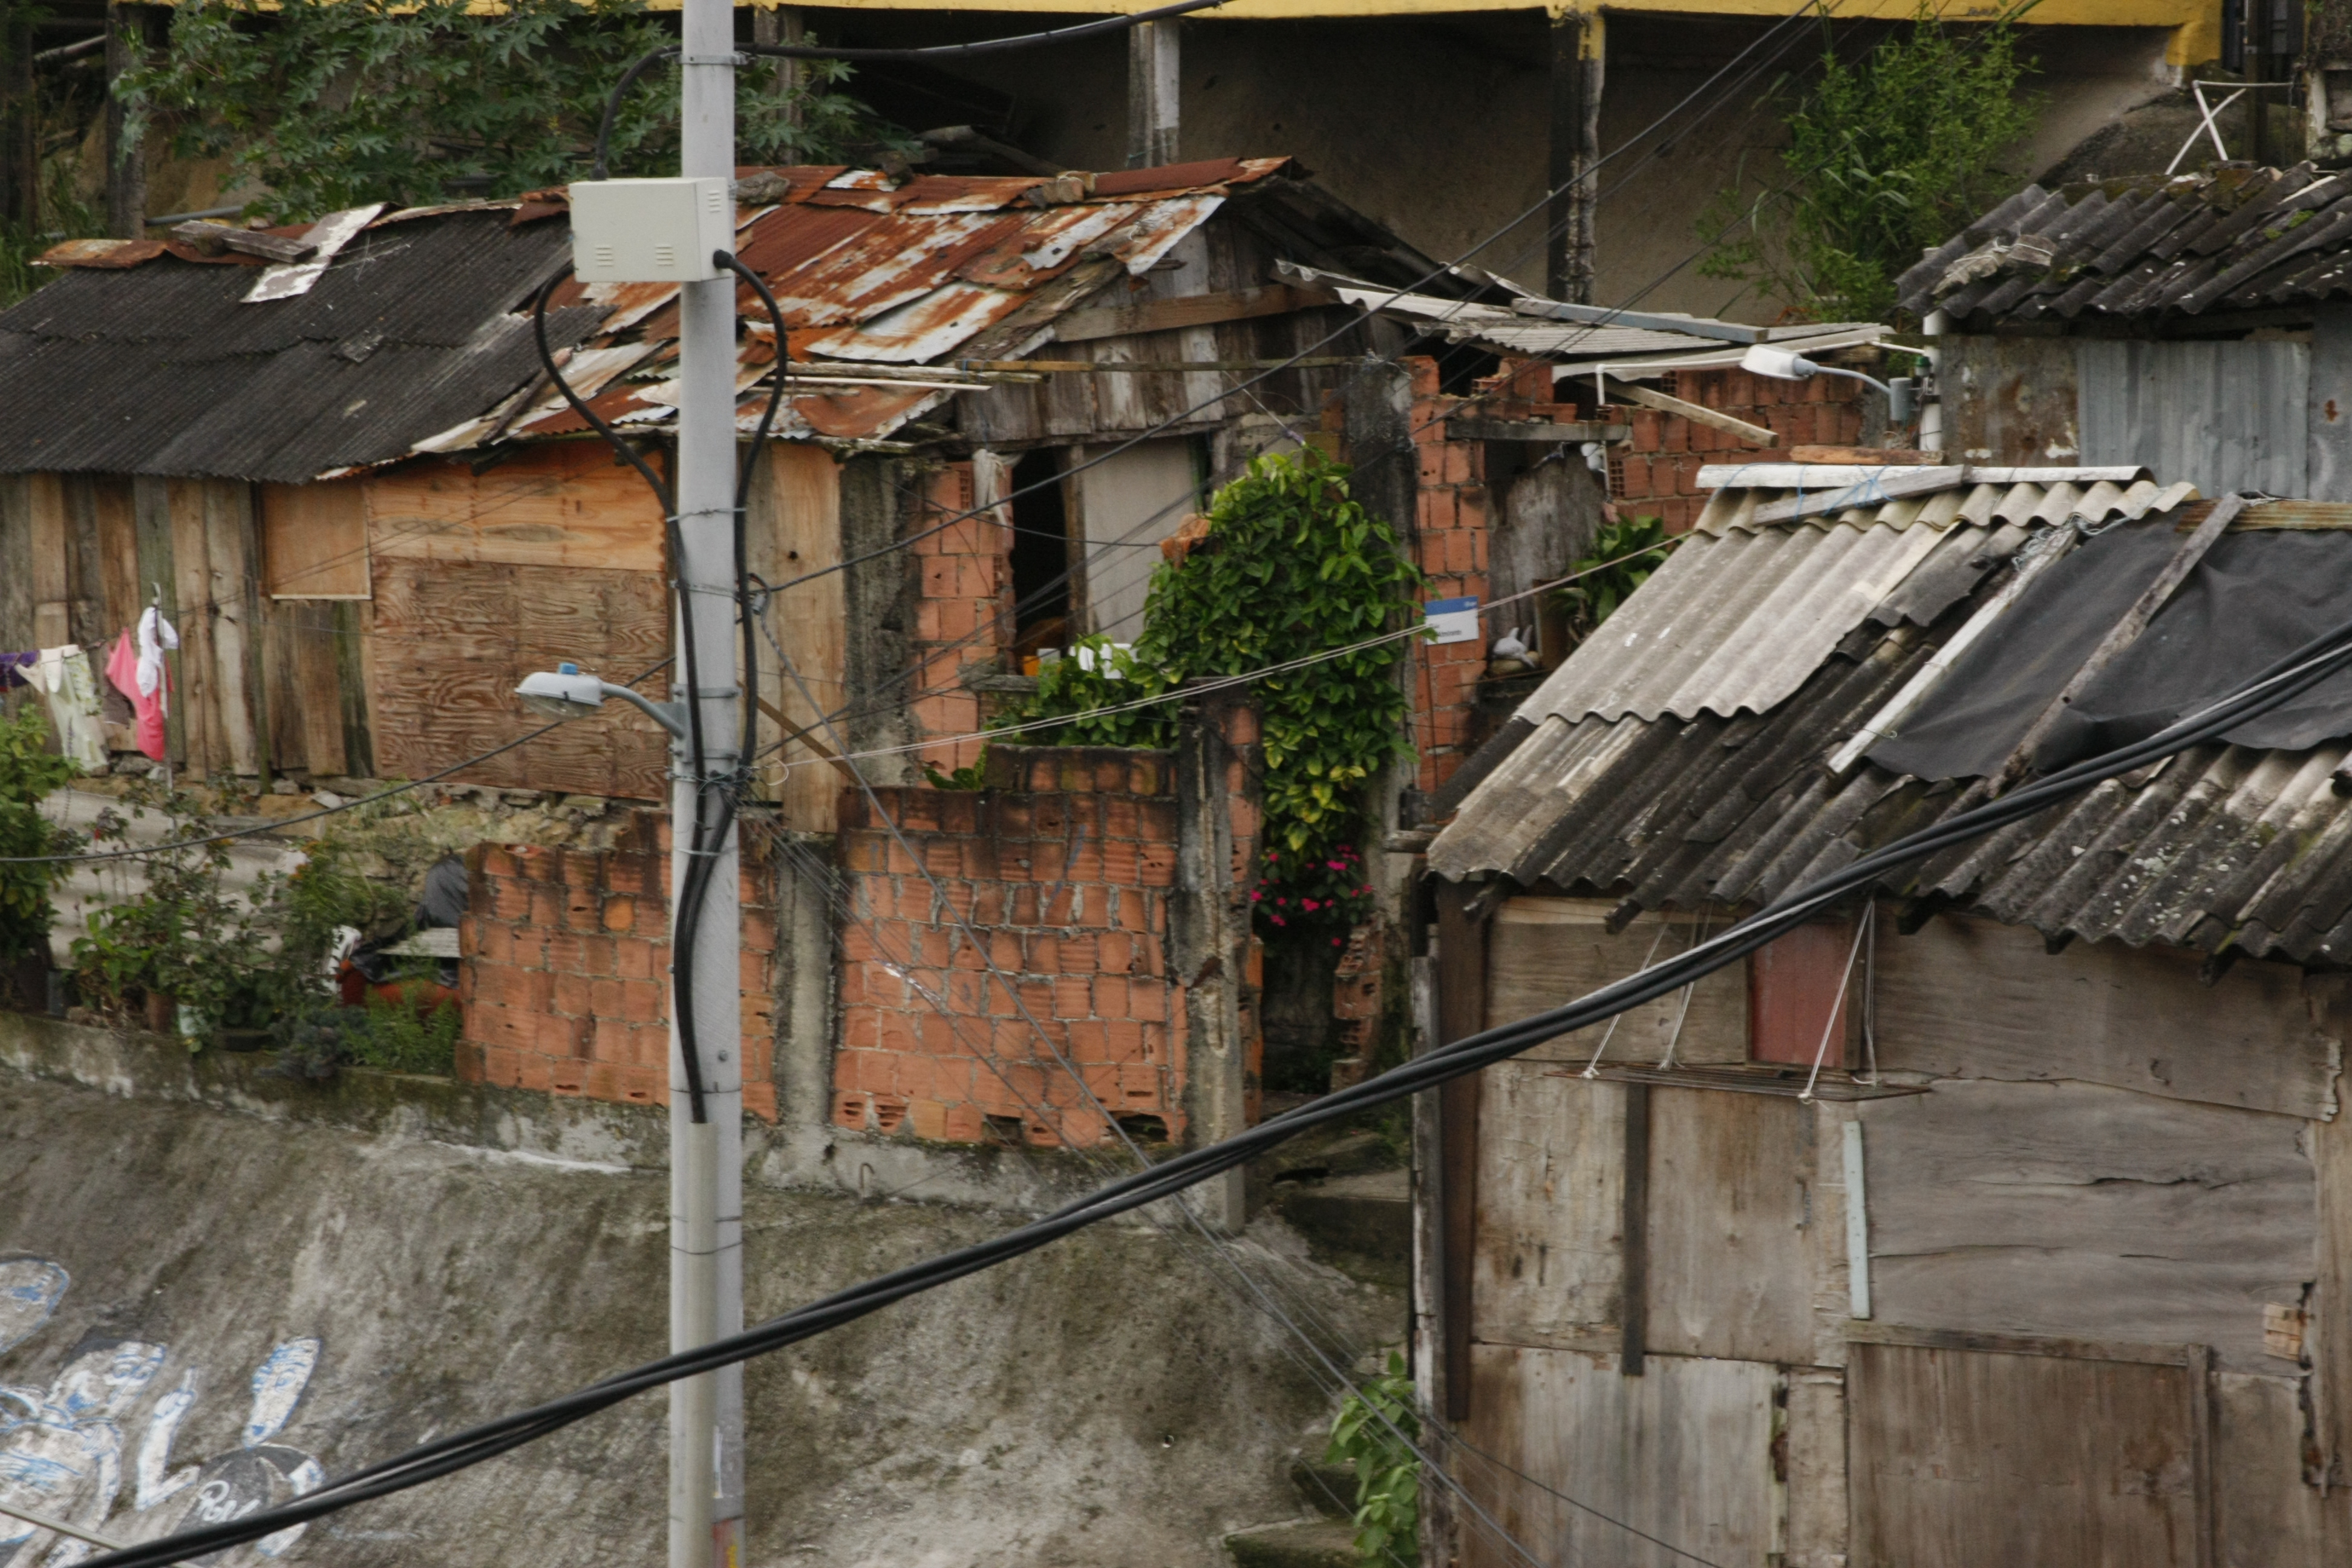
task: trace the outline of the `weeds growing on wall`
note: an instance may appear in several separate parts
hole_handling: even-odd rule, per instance
[[[1421,1461],[1410,1440],[1420,1435],[1414,1388],[1402,1355],[1391,1352],[1386,1373],[1365,1382],[1343,1402],[1332,1427],[1326,1461],[1350,1464],[1357,1479],[1354,1546],[1360,1561],[1367,1565],[1388,1564],[1410,1568],[1417,1561]]]
[[[1244,475],[1219,490],[1206,517],[1206,532],[1179,563],[1162,563],[1152,577],[1142,630],[1129,654],[1092,638],[1087,658],[1066,657],[1047,666],[1037,692],[1000,723],[1087,710],[1168,694],[1192,678],[1243,673],[1358,643],[1402,624],[1422,581],[1391,528],[1349,496],[1347,468],[1312,449],[1254,458]],[[1270,938],[1340,941],[1335,932],[1368,914],[1372,900],[1359,849],[1372,828],[1364,793],[1377,770],[1412,752],[1405,733],[1406,699],[1394,675],[1410,645],[1393,640],[1252,683],[1264,714],[1265,858],[1255,906],[1260,932]],[[1175,742],[1174,701],[1037,731],[1030,739],[1058,743],[1164,747]]]
[[[1590,635],[1664,563],[1669,541],[1662,518],[1637,515],[1602,523],[1591,552],[1571,563],[1569,574],[1572,580],[1557,591],[1557,598],[1569,616],[1570,638],[1579,642]]]
[[[371,202],[426,205],[457,197],[504,197],[583,176],[606,94],[630,62],[676,37],[639,0],[508,0],[494,8],[459,0],[190,0],[175,9],[169,45],[118,84],[136,126],[162,125],[179,156],[227,156],[242,183],[268,187],[251,209],[285,221]],[[739,72],[737,151],[743,162],[831,163],[846,143],[880,135],[870,114],[835,89],[849,74],[843,62],[803,61],[790,95],[776,92],[769,72]],[[611,142],[615,175],[674,173],[677,160],[677,73],[656,69],[625,101]]]
[[[1840,58],[1823,14],[1824,49],[1816,78],[1789,93],[1784,174],[1764,195],[1727,191],[1704,214],[1699,226],[1714,241],[1701,273],[1758,285],[1801,313],[1820,320],[1885,320],[1894,310],[1895,278],[2014,187],[2018,177],[2000,163],[2034,125],[2037,100],[2020,87],[2036,62],[2020,52],[2015,25],[2038,0],[2015,0],[1982,19],[1951,23],[1931,0],[1922,0],[1910,22],[1855,61]]]

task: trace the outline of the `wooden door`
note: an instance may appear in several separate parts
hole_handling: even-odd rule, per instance
[[[1919,1344],[1858,1343],[1849,1363],[1849,1472],[1853,1503],[1852,1568],[2203,1568],[2211,1562],[2207,1353],[2202,1347],[2145,1351],[2074,1346],[2074,1354],[2030,1353]]]

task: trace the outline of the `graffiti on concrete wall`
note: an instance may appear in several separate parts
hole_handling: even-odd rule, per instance
[[[7,1513],[13,1507],[125,1543],[154,1539],[182,1528],[238,1518],[305,1494],[321,1485],[324,1472],[312,1456],[275,1440],[289,1421],[316,1368],[322,1343],[313,1337],[278,1343],[249,1378],[250,1406],[235,1447],[175,1469],[172,1457],[182,1426],[204,1394],[205,1370],[157,1342],[94,1337],[85,1341],[47,1387],[0,1383],[0,1568],[66,1568],[100,1550]],[[49,1258],[0,1258],[0,1356],[47,1327],[72,1280],[66,1268]],[[206,1562],[236,1568],[281,1557],[304,1533],[299,1525]]]

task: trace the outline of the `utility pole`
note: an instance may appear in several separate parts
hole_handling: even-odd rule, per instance
[[[693,1121],[676,1006],[671,1009],[671,1344],[686,1351],[740,1331],[742,1325],[739,840],[731,827],[714,850],[693,953],[676,952],[676,917],[690,864],[699,790],[688,763],[673,784],[671,865],[673,963],[688,964],[708,1121]],[[724,273],[713,279],[681,283],[680,380],[675,479],[681,558],[672,563],[682,605],[688,603],[700,689],[681,694],[699,707],[708,768],[716,775],[732,773],[740,737],[735,658],[733,518],[737,461],[735,278]],[[739,1366],[670,1384],[670,1568],[740,1568],[744,1489],[742,1372]],[[683,0],[681,175],[731,180],[734,174],[735,42],[732,0]],[[688,617],[681,614],[672,679],[683,682]]]

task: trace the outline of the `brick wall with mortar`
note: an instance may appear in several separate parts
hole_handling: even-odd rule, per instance
[[[856,909],[872,914],[843,931],[833,1119],[842,1128],[940,1142],[1011,1141],[1087,1147],[1115,1136],[1071,1076],[1073,1068],[1101,1108],[1139,1137],[1185,1138],[1194,985],[1228,984],[1225,974],[1184,976],[1175,952],[1182,832],[1175,752],[1099,748],[996,746],[987,755],[988,789],[970,792],[894,786],[875,793],[896,835],[858,793],[844,792],[838,853]],[[1253,779],[1236,771],[1220,805],[1233,831],[1228,897],[1255,865],[1258,810]],[[1244,975],[1244,1013],[1254,1016],[1255,975]],[[983,954],[962,927],[966,920],[987,945]]]
[[[967,674],[997,672],[1013,625],[1012,531],[1007,510],[998,506],[971,515],[977,494],[974,461],[950,462],[931,477],[916,520],[917,537],[911,550],[919,574],[912,652],[919,669],[911,707],[917,735],[923,738],[971,735],[981,728],[981,699],[964,684]],[[950,773],[978,762],[983,742],[966,740],[924,748],[919,759]]]
[[[1712,464],[1784,460],[1793,446],[1853,447],[1859,444],[1863,428],[1863,384],[1844,377],[1817,376],[1802,383],[1755,376],[1736,368],[1671,372],[1657,384],[1659,391],[1773,430],[1780,439],[1772,448],[1754,446],[1734,435],[1674,414],[1634,405],[1602,410],[1605,418],[1631,426],[1630,439],[1611,447],[1608,490],[1622,515],[1660,515],[1672,533],[1689,529],[1708,497],[1696,483],[1700,468]]]
[[[669,839],[666,813],[640,810],[612,850],[590,851],[540,846],[481,844],[468,853],[469,900],[460,929],[463,1026],[457,1050],[457,1076],[465,1080],[627,1103],[667,1104],[668,1097],[669,948],[667,903]],[[771,968],[777,943],[773,902],[757,833],[743,836],[742,1062],[745,1108],[771,1122],[776,1118]]]

